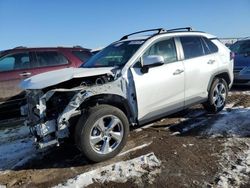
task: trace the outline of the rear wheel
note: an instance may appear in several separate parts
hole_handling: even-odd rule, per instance
[[[92,161],[97,162],[101,161],[106,160],[113,157],[119,153],[122,149],[126,143],[129,131],[129,123],[127,118],[125,114],[119,109],[113,106],[107,105],[99,105],[88,110],[88,112],[83,115],[79,120],[76,127],[75,134],[75,141],[78,147],[86,157]]]
[[[213,82],[210,89],[208,97],[208,101],[205,103],[203,105],[206,110],[211,113],[216,113],[222,110],[224,107],[225,106],[228,94],[228,86],[226,81],[222,78],[216,78]]]

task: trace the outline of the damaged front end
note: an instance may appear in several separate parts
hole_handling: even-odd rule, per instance
[[[35,138],[35,140],[38,144],[39,148],[43,148],[54,145],[59,145],[63,139],[67,138],[70,134],[71,120],[75,117],[79,117],[87,107],[86,101],[89,101],[91,97],[101,95],[106,95],[119,96],[126,100],[130,94],[127,89],[127,83],[122,77],[118,77],[117,74],[109,75],[111,74],[102,74],[104,75],[93,76],[85,78],[73,78],[49,87],[37,89],[27,89],[27,105],[21,107],[22,115],[26,115],[27,117],[25,124],[30,127],[31,132]]]
[[[79,94],[80,92],[80,87],[79,90],[69,89],[56,89],[50,90],[45,93],[41,90],[31,90],[27,91],[27,104],[22,109],[23,115],[27,115],[27,120],[26,118],[25,124],[30,127],[31,132],[34,137],[40,148],[43,148],[52,145],[59,145],[59,140],[65,138],[69,136],[69,119],[77,115],[81,114],[81,112],[78,108],[80,104]],[[85,93],[81,97],[82,102],[85,96],[87,96],[87,92],[83,92]]]

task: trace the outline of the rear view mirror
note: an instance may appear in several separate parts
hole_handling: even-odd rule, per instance
[[[141,71],[143,73],[147,73],[149,69],[150,68],[163,65],[164,63],[164,58],[162,56],[156,55],[151,55],[149,56],[143,57],[143,61]]]

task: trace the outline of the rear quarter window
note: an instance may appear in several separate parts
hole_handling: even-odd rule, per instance
[[[208,47],[206,48],[209,48],[210,53],[214,53],[218,52],[218,48],[212,41],[205,37],[202,37],[203,41],[204,41],[206,46]]]

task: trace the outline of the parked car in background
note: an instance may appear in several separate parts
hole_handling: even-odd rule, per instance
[[[245,39],[237,41],[237,42],[230,46],[230,50],[234,52],[235,53],[234,64],[234,84],[237,85],[249,85],[250,87],[250,38],[245,38]]]
[[[78,67],[88,59],[92,54],[89,49],[81,48],[83,47],[75,46],[77,47],[66,48],[62,47],[48,48],[33,48],[19,47],[3,51],[0,52],[0,120],[8,118],[11,114],[11,116],[20,114],[19,106],[23,103],[25,95],[23,91],[18,87],[20,81],[34,75],[45,72],[64,68],[71,67]]]
[[[94,55],[101,51],[103,48],[94,48],[96,49],[93,49],[92,48],[91,53]]]
[[[179,28],[171,30],[156,29],[137,32],[125,36],[105,48],[91,58],[79,68],[64,69],[40,74],[22,81],[21,87],[27,91],[27,105],[22,107],[22,112],[27,116],[26,125],[30,126],[31,131],[36,138],[36,141],[40,148],[58,145],[69,136],[73,137],[78,148],[89,159],[96,162],[108,159],[118,154],[125,145],[129,132],[129,126],[142,125],[178,111],[183,110],[193,105],[202,103],[207,111],[214,113],[221,111],[225,106],[229,89],[233,82],[233,60],[229,49],[214,36],[203,32],[193,31],[189,28]],[[135,35],[154,31],[152,35],[133,36]]]

